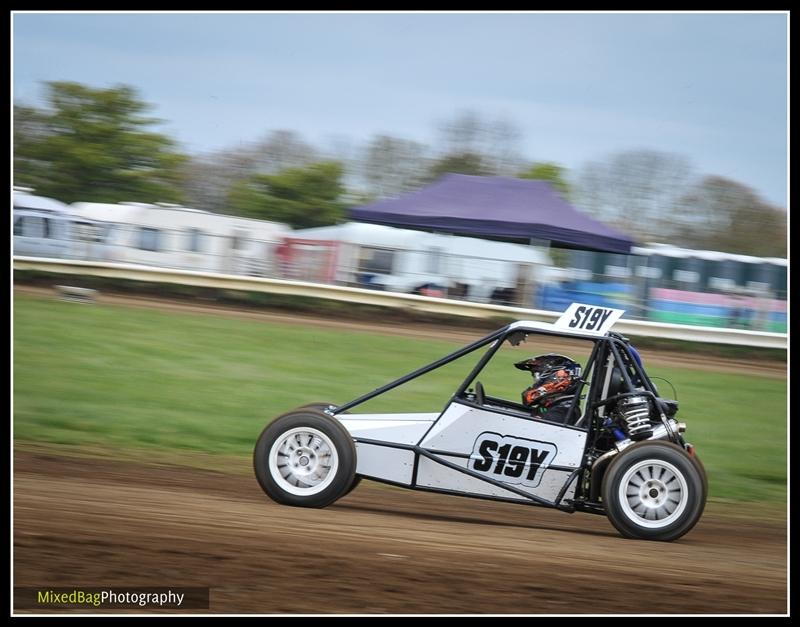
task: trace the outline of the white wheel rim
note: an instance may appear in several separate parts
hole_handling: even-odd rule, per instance
[[[634,465],[625,473],[619,485],[618,498],[625,516],[637,526],[654,529],[666,527],[679,518],[685,509],[688,501],[688,486],[684,474],[669,462],[658,460],[645,460]]]
[[[279,487],[291,494],[299,496],[311,496],[324,490],[335,478],[338,467],[338,454],[332,441],[327,435],[316,429],[308,427],[298,427],[285,432],[278,437],[271,448],[268,455],[269,472]]]

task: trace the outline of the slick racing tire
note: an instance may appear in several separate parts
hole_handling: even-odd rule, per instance
[[[625,537],[661,541],[672,541],[678,539],[693,528],[703,513],[707,494],[707,486],[702,466],[694,460],[679,446],[666,441],[649,441],[635,444],[626,449],[612,460],[603,478],[602,494],[607,516],[615,528]]]
[[[335,407],[335,405],[331,403],[314,402],[302,406],[297,410],[306,409],[314,409],[322,411],[330,407]],[[361,475],[356,475],[352,483],[345,494],[341,496],[345,496],[354,490],[360,483],[362,479]],[[347,412],[342,412],[343,416],[349,413]]]
[[[355,445],[349,433],[336,419],[318,410],[306,407],[292,411],[277,418],[262,431],[255,446],[253,460],[256,477],[261,487],[268,496],[280,504],[319,508],[329,505],[349,492],[355,479],[356,459]]]

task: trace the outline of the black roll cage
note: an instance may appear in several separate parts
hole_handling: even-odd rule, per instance
[[[419,458],[423,457],[459,472],[526,498],[532,504],[574,512],[580,499],[561,503],[568,488],[587,468],[588,454],[596,443],[600,426],[596,416],[596,409],[632,394],[648,396],[653,399],[667,432],[671,433],[664,411],[659,407],[657,390],[639,362],[630,351],[628,339],[617,333],[609,332],[601,336],[574,334],[511,323],[443,357],[342,405],[329,407],[327,413],[334,416],[340,414],[423,375],[444,366],[485,346],[491,345],[447,402],[431,426],[415,444],[411,445],[354,437],[355,442],[408,450],[414,452],[414,463],[411,486],[396,484],[415,489],[495,500],[518,502],[512,499],[454,492],[450,490],[417,486],[416,481]],[[462,452],[436,450],[419,446],[430,430],[454,401],[476,407],[481,407],[463,397],[465,392],[507,340],[516,346],[532,334],[565,337],[593,342],[594,346],[582,372],[593,372],[581,420],[589,418],[586,428],[581,427],[587,434],[581,465],[575,468],[550,465],[547,469],[570,473],[555,499],[550,501],[453,463],[441,457],[470,457]],[[605,399],[601,399],[605,368],[618,366],[623,379],[625,391]],[[582,378],[567,415],[572,415],[587,382]],[[584,511],[602,514],[596,507],[588,507]],[[568,428],[579,428],[541,420],[535,420]],[[518,334],[522,336],[517,342],[512,342]],[[635,386],[634,379],[641,385]],[[608,361],[610,355],[614,362]]]

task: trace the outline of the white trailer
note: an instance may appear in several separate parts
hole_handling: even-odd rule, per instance
[[[106,254],[104,239],[103,226],[93,221],[77,217],[73,214],[69,205],[54,199],[33,194],[30,188],[13,188],[13,212],[14,228],[13,251],[16,255],[58,258],[91,259],[104,259]]]
[[[492,241],[475,238],[425,232],[364,223],[351,222],[339,225],[294,231],[294,236],[310,240],[323,240],[339,242],[337,279],[342,283],[365,284],[390,291],[419,292],[427,286],[439,286],[451,293],[468,287],[466,298],[477,301],[488,301],[497,290],[529,290],[546,275],[551,264],[550,256],[541,249],[524,245]]]
[[[110,226],[107,238],[110,258],[117,261],[176,268],[258,276],[267,276],[273,273],[274,248],[292,231],[286,224],[225,215],[174,205],[161,204],[127,203],[112,204],[78,202],[71,206],[73,213],[88,219],[106,222]]]

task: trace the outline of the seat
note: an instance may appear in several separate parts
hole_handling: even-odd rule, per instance
[[[580,419],[582,415],[579,398],[570,416],[570,408],[575,398],[575,395],[569,394],[558,397],[547,409],[547,413],[538,415],[539,417],[549,421],[572,426],[576,424]]]
[[[606,398],[610,398],[619,394],[625,391],[625,381],[619,367],[615,365],[612,369],[608,390],[606,394]]]

